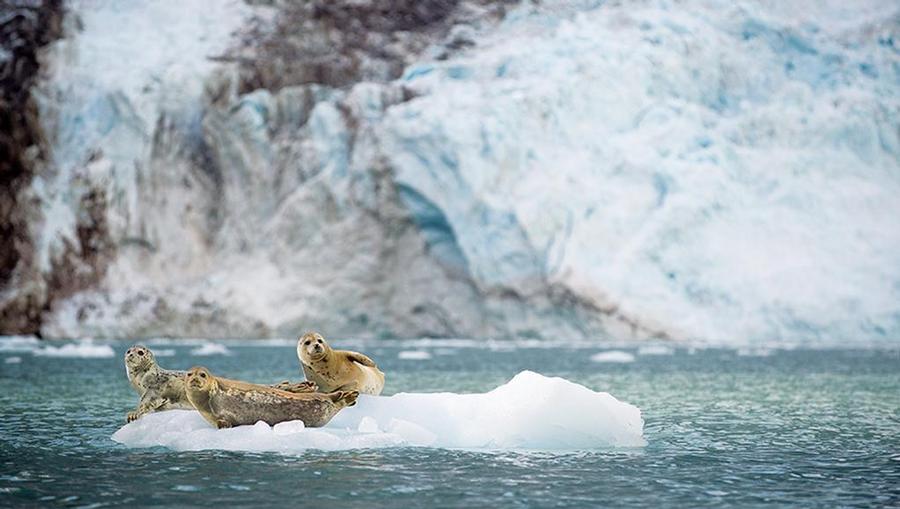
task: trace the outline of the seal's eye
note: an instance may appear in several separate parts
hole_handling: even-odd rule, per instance
[[[306,346],[307,344],[307,346],[311,344],[311,340],[307,340],[305,343]]]
[[[142,350],[140,350],[136,353],[140,356],[142,356],[146,353]]]
[[[206,374],[204,373],[200,373],[200,377],[202,378],[206,378]]]

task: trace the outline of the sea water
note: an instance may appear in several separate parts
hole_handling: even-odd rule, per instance
[[[547,342],[417,341],[347,342],[346,347],[363,350],[387,373],[386,398],[364,400],[321,430],[302,429],[299,423],[215,431],[188,411],[156,413],[126,427],[124,416],[138,400],[126,379],[121,357],[130,342],[84,342],[47,345],[30,338],[3,338],[0,347],[0,506],[226,506],[297,505],[345,507],[535,507],[880,506],[900,506],[900,349],[887,346],[854,349],[752,348]],[[267,383],[300,378],[291,341],[150,341],[162,367],[180,369],[200,364],[223,376]],[[607,440],[636,417],[644,425],[619,442]],[[316,432],[334,434],[339,442],[316,442]],[[135,437],[144,425],[146,444]],[[502,408],[510,397],[516,404]]]

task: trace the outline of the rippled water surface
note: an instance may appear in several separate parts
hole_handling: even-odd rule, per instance
[[[641,448],[558,453],[517,451],[480,452],[409,447],[331,452],[312,451],[292,456],[265,453],[179,452],[162,449],[129,449],[110,440],[138,399],[126,381],[120,357],[129,344],[112,344],[115,358],[57,358],[10,351],[0,351],[0,506],[30,505],[105,506],[144,504],[182,506],[328,505],[332,507],[566,506],[667,507],[741,506],[840,507],[900,506],[900,353],[897,349],[736,351],[725,349],[679,349],[640,354],[633,347],[634,362],[594,362],[590,357],[609,348],[524,345],[481,347],[464,344],[425,344],[371,343],[356,346],[375,358],[388,375],[386,394],[404,391],[485,392],[525,369],[567,378],[641,407],[648,445]],[[175,350],[159,360],[164,367],[185,368],[200,363],[225,376],[264,382],[298,377],[292,347],[229,344],[230,355],[193,355],[194,344],[150,345],[155,350]]]

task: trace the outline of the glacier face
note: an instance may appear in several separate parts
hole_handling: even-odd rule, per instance
[[[899,332],[900,232],[898,114],[897,7],[882,3],[842,8],[839,4],[794,10],[773,5],[697,3],[686,9],[660,2],[644,5],[604,5],[552,20],[543,12],[525,12],[488,37],[476,51],[444,63],[426,62],[408,70],[406,77],[423,97],[388,111],[385,145],[400,184],[417,190],[443,210],[477,281],[526,288],[535,280],[565,286],[582,298],[617,307],[627,315],[677,337],[766,339],[877,337]]]
[[[235,3],[72,4],[82,30],[56,44],[46,57],[50,72],[39,90],[42,122],[52,142],[55,164],[33,183],[45,220],[34,228],[45,268],[77,229],[82,194],[97,187],[105,192],[114,258],[100,286],[55,303],[43,322],[46,335],[290,335],[311,327],[333,335],[376,336],[666,337],[729,341],[796,341],[888,340],[900,333],[900,166],[898,31],[900,10],[890,2],[735,3],[658,1],[633,3],[557,2],[517,6],[499,24],[473,28],[475,46],[446,54],[439,39],[394,81],[335,88],[311,83],[239,94],[234,63],[218,61],[242,26],[262,8]]]

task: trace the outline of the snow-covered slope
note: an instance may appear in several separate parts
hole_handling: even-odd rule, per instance
[[[900,68],[897,45],[900,10],[893,2],[843,2],[546,2],[517,6],[498,23],[458,25],[414,58],[397,81],[343,87],[303,84],[238,93],[239,64],[222,58],[250,18],[274,17],[273,9],[234,2],[74,3],[82,27],[46,55],[50,72],[40,89],[41,117],[54,148],[55,166],[34,182],[45,220],[34,229],[48,271],[67,237],[76,239],[84,192],[101,189],[106,199],[111,261],[101,285],[53,303],[42,328],[49,335],[289,335],[313,327],[332,335],[385,336],[669,337],[733,341],[778,340],[870,340],[900,335]]]

